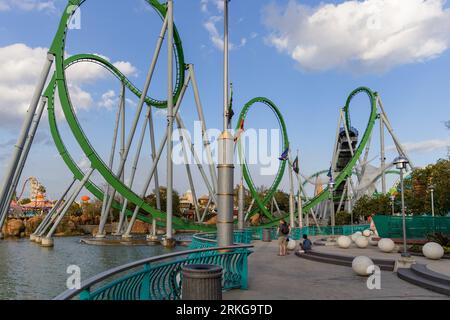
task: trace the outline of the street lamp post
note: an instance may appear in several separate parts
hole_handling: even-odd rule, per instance
[[[403,229],[403,250],[402,257],[410,257],[410,255],[407,251],[406,236],[406,212],[405,208],[404,191],[404,171],[406,168],[409,162],[406,157],[402,156],[398,156],[394,161],[393,164],[397,166],[395,167],[400,170],[401,192],[402,217]]]
[[[395,197],[396,196],[392,195],[390,197],[392,209],[392,216],[396,215],[395,214]]]
[[[430,185],[429,188],[430,193],[431,197],[431,203],[432,217],[435,217],[434,199],[434,191],[435,187],[434,185]]]
[[[334,188],[335,184],[333,180],[334,179],[330,179],[329,184],[328,183],[330,193],[331,207],[331,220],[332,232],[334,236],[335,219],[335,215],[334,196]]]
[[[229,0],[224,0],[224,84],[224,94],[223,131],[218,140],[219,149],[218,178],[218,191],[217,195],[218,201],[217,241],[219,247],[229,246],[233,245],[233,235],[234,189],[234,137],[228,129],[229,113],[229,32],[228,28],[229,20],[229,13],[228,8]]]

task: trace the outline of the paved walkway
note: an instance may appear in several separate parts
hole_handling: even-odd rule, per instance
[[[224,294],[224,300],[280,300],[353,299],[450,299],[449,297],[421,288],[399,279],[395,273],[382,271],[381,290],[369,290],[366,285],[366,278],[360,277],[354,274],[351,268],[311,261],[299,258],[292,253],[284,257],[277,256],[277,242],[265,243],[258,241],[255,244],[254,252],[249,258],[249,290],[234,290]]]

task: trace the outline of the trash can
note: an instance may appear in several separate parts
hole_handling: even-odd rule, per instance
[[[263,237],[262,241],[265,242],[270,242],[272,241],[271,236],[271,231],[273,230],[269,229],[263,229]]]
[[[197,264],[193,265],[187,265],[182,267],[182,273],[183,277],[182,284],[182,300],[222,300],[222,277],[223,271],[221,266],[206,264]]]

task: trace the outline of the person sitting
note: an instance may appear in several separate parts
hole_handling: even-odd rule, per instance
[[[308,238],[308,237],[305,233],[303,236],[303,240],[304,239],[302,244],[300,244],[300,249],[301,247],[300,253],[306,253],[312,250],[312,243]]]

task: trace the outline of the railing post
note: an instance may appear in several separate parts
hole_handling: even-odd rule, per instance
[[[243,261],[241,277],[241,287],[240,289],[244,290],[248,290],[248,255],[247,251],[242,253],[243,257]]]
[[[140,300],[144,301],[149,300],[150,300],[150,277],[151,265],[148,263],[147,262],[144,266],[144,271],[146,271],[147,272],[142,281],[140,292]]]

